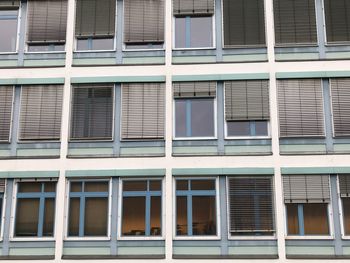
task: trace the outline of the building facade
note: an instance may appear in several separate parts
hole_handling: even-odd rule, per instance
[[[0,185],[1,223],[0,260],[73,261],[80,259],[98,262],[104,259],[137,261],[144,260],[166,261],[203,260],[214,263],[218,260],[269,262],[308,262],[311,258],[323,262],[333,259],[346,263],[350,256],[350,3],[346,0],[6,0],[0,2]]]

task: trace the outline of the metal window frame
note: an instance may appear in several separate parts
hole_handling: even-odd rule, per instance
[[[344,219],[344,212],[343,203],[343,199],[348,198],[350,199],[350,197],[341,197],[340,194],[338,194],[339,213],[339,214],[341,230],[341,235],[342,239],[346,240],[350,240],[350,234],[346,234],[345,232]],[[339,173],[337,176],[337,193],[339,193],[340,193],[340,186]]]
[[[0,242],[3,241],[4,227],[5,215],[5,211],[6,201],[8,197],[7,196],[6,189],[7,191],[7,180],[5,179],[4,178],[5,182],[5,188],[3,193],[0,193],[1,210],[0,223]]]

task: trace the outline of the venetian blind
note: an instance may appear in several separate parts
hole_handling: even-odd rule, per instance
[[[339,42],[346,42],[350,41],[350,4],[349,0],[324,0],[324,4],[326,29],[327,41],[328,43]]]
[[[10,136],[11,124],[12,113],[13,103],[14,87],[12,86],[0,86],[0,141],[9,141]]]
[[[0,192],[3,193],[5,192],[5,186],[6,188],[5,183],[6,182],[5,179],[0,179]]]
[[[173,0],[173,14],[176,15],[185,15],[202,14],[200,15],[206,14],[210,15],[214,14],[215,8],[215,4],[214,0]]]
[[[0,8],[4,8],[19,7],[20,5],[20,1],[18,0],[4,0],[0,1]]]
[[[173,92],[174,98],[182,98],[201,97],[215,97],[216,95],[216,82],[175,82],[173,85]]]
[[[339,183],[340,193],[341,197],[350,197],[350,175],[348,174],[346,175],[339,175]]]

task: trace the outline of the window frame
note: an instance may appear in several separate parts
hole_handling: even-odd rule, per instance
[[[8,197],[7,194],[7,180],[5,179],[4,178],[5,182],[5,188],[3,193],[2,194],[2,206],[1,210],[0,225],[0,242],[4,241],[3,240],[4,228],[5,215],[6,209],[6,201]],[[11,212],[12,214],[12,209]],[[11,225],[11,221],[10,224]],[[9,227],[11,228],[11,226]]]
[[[267,124],[267,131],[268,135],[264,136],[248,135],[250,136],[245,135],[241,136],[229,136],[228,133],[228,121],[225,120],[225,136],[224,138],[229,140],[246,139],[257,139],[255,140],[262,139],[271,139],[271,132],[270,121],[268,120],[266,120]],[[255,129],[256,125],[256,120],[247,120],[248,123],[249,121],[250,130],[250,134],[252,130],[256,130]],[[260,121],[259,119],[258,121]],[[234,122],[233,120],[232,122]],[[254,126],[254,129],[253,128]]]
[[[117,225],[118,223],[117,230],[117,240],[165,240],[166,233],[165,228],[165,205],[166,201],[164,197],[165,181],[163,177],[138,177],[134,178],[123,177],[119,178],[118,187],[118,216]],[[122,209],[123,203],[123,182],[126,181],[151,181],[154,180],[160,180],[162,189],[161,190],[161,196],[160,194],[161,200],[161,235],[159,236],[154,236],[148,235],[150,236],[143,235],[145,236],[126,236],[122,235],[122,225],[123,207]]]
[[[15,179],[13,183],[13,193],[12,198],[14,202],[11,209],[10,232],[9,240],[12,241],[55,241],[57,234],[57,221],[58,223],[57,216],[57,189],[58,181],[56,180],[51,180],[47,178],[44,178],[39,180],[31,179]],[[54,217],[53,236],[51,237],[38,236],[36,237],[17,237],[16,238],[15,233],[16,213],[18,202],[17,203],[18,186],[20,182],[34,182],[39,183],[52,182],[56,182],[55,197],[54,196],[55,204],[54,213]],[[42,194],[42,192],[39,193]]]
[[[217,176],[198,177],[196,176],[188,177],[174,176],[172,180],[173,180],[173,196],[172,200],[173,210],[173,240],[220,240],[221,238],[221,213],[220,200],[219,177]],[[215,194],[216,216],[216,235],[208,235],[204,236],[194,235],[188,235],[178,236],[176,233],[177,219],[176,221],[177,215],[177,206],[176,201],[177,197],[176,192],[176,181],[179,180],[215,180]]]
[[[69,177],[66,181],[66,185],[65,206],[65,212],[64,233],[63,240],[66,241],[107,241],[111,240],[111,232],[112,200],[112,178],[91,178],[69,179]],[[107,226],[107,236],[69,236],[68,232],[69,230],[69,218],[70,198],[70,194],[71,182],[102,182],[108,182],[108,192],[107,198],[108,204],[108,210],[107,219],[108,217]],[[79,214],[80,217],[80,211]],[[80,228],[80,223],[79,226]]]
[[[340,186],[339,173],[336,178],[337,182],[337,194],[338,198],[337,198],[339,209],[339,213],[341,229],[341,239],[344,240],[350,240],[350,234],[346,235],[345,231],[344,220],[344,215],[343,202],[342,198],[343,199],[340,195]],[[349,198],[350,200],[350,197],[346,197]]]
[[[0,51],[0,54],[17,54],[19,50],[19,43],[20,29],[22,14],[22,2],[20,2],[20,5],[18,9],[16,8],[12,8],[8,10],[18,10],[17,19],[16,39],[15,51],[6,51],[4,52]],[[0,10],[4,10],[5,9],[0,9]]]

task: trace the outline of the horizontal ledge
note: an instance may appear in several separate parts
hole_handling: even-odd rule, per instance
[[[121,169],[119,170],[72,170],[66,171],[66,177],[102,177],[133,176],[164,176],[165,174],[165,169]]]
[[[58,178],[59,176],[59,171],[10,171],[6,172],[0,172],[0,178]]]
[[[196,75],[176,75],[172,76],[172,81],[178,82],[193,81],[215,81],[236,80],[254,80],[269,79],[269,73],[243,73],[241,74],[216,74]]]
[[[55,256],[53,255],[30,255],[16,256],[10,255],[8,256],[0,256],[0,260],[54,260],[55,258]]]
[[[308,71],[306,72],[276,72],[276,78],[278,79],[282,79],[301,78],[322,78],[341,77],[349,77],[350,75],[350,71]]]
[[[0,79],[0,85],[26,85],[45,84],[64,84],[65,80],[64,78],[16,78],[12,79]]]
[[[173,168],[171,173],[175,176],[201,175],[273,175],[274,173],[274,168],[258,167],[254,167],[256,168]]]
[[[165,255],[64,255],[63,254],[62,259],[86,260],[89,259],[93,260],[96,259],[165,259]]]
[[[350,173],[350,167],[282,167],[281,169],[281,173],[284,174],[337,174]]]
[[[182,255],[178,254],[180,255],[173,255],[173,259],[277,259],[279,258],[278,255],[266,255],[262,254],[250,255]]]
[[[111,76],[91,77],[72,77],[71,79],[71,83],[73,84],[94,83],[114,83],[121,82],[126,83],[147,82],[165,82],[165,76],[157,75],[153,76]]]
[[[288,255],[287,253],[286,258],[289,259],[350,259],[350,255],[301,255],[303,254],[297,255]]]

